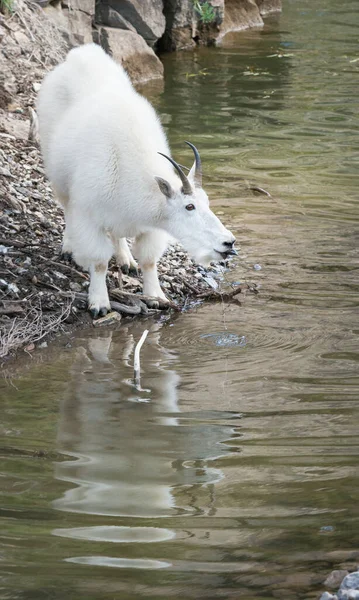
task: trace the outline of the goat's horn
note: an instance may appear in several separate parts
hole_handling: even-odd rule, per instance
[[[191,185],[188,179],[184,173],[179,165],[170,157],[160,152],[158,153],[170,161],[177,171],[181,180],[182,184],[183,193],[186,195],[191,195],[193,192]]]
[[[187,141],[185,143],[192,148],[195,158],[195,168],[194,179],[194,183],[196,187],[202,187],[202,168],[201,159],[198,151],[196,147],[191,143]]]

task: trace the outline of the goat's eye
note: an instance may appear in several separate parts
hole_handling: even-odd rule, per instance
[[[186,210],[190,211],[195,210],[195,206],[193,204],[189,204],[185,206]]]

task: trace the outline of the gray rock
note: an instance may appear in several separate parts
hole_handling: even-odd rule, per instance
[[[237,31],[246,29],[252,27],[261,27],[264,23],[258,6],[254,0],[226,0],[225,5],[225,15],[222,27],[221,28],[221,36],[231,31]]]
[[[87,43],[92,42],[92,23],[95,12],[95,0],[65,0],[55,6],[50,4],[44,8],[46,14],[61,30],[70,34],[71,43]]]
[[[68,9],[72,11],[80,11],[85,13],[93,17],[95,13],[95,0],[62,0],[61,4],[63,7]]]
[[[195,8],[193,0],[164,0],[164,9],[166,17],[166,30],[161,43],[161,49],[171,51],[190,48],[195,45],[195,39],[202,43],[212,43],[219,34],[219,29],[224,17],[224,10],[225,0],[211,0],[210,4],[213,8],[214,18],[212,22],[206,24],[202,22],[201,13]]]
[[[105,50],[109,54],[124,67],[133,82],[138,83],[147,81],[151,79],[163,77],[163,65],[159,59],[141,36],[131,31],[106,27],[100,27],[98,31],[98,42]]]
[[[328,592],[324,592],[320,598],[320,600],[337,600],[337,596],[335,595],[333,595]]]
[[[137,33],[135,28],[119,13],[108,5],[100,2],[96,6],[96,23],[105,25],[111,27],[133,31],[133,32]]]
[[[162,36],[165,30],[165,17],[163,13],[163,4],[162,0],[104,0],[103,5],[103,12],[100,8],[101,15],[106,14],[106,5],[121,17],[124,22],[130,24],[146,41],[149,45],[153,46],[156,41]],[[107,22],[108,25],[112,25],[112,23]],[[113,12],[111,14],[113,19]]]
[[[68,28],[73,35],[76,41],[83,43],[90,43],[93,41],[92,34],[92,22],[93,16],[85,12],[78,10],[67,9],[63,9],[63,13],[68,23]]]

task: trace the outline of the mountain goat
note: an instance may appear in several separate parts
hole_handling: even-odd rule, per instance
[[[126,237],[135,238],[134,251],[142,271],[144,294],[166,300],[159,284],[156,263],[168,245],[170,237],[177,238],[197,262],[204,265],[236,253],[233,247],[235,239],[210,209],[207,195],[202,188],[201,162],[197,149],[188,142],[195,155],[194,165],[187,176],[171,157],[167,139],[154,109],[148,101],[136,92],[123,68],[117,64],[96,44],[88,44],[70,51],[65,61],[46,76],[40,90],[37,105],[41,145],[46,171],[57,199],[63,206],[66,224],[62,249],[63,253],[71,253],[77,263],[90,272],[89,309],[93,316],[104,315],[110,308],[106,279],[108,261],[114,253],[121,269],[137,266],[126,242]]]

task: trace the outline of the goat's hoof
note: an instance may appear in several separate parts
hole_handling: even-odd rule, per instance
[[[61,253],[61,259],[65,262],[72,262],[72,252],[68,252],[66,251]]]
[[[94,319],[98,318],[99,312],[99,310],[95,308],[90,308],[92,309],[89,309],[90,314],[92,318],[93,319]]]
[[[129,266],[126,264],[122,264],[120,268],[123,274],[128,275],[130,271]]]
[[[139,273],[137,266],[130,266],[129,270],[129,274],[132,276],[138,277]]]
[[[149,299],[147,302],[148,309],[149,308],[154,309],[158,309],[159,307],[159,301],[155,299]]]
[[[93,320],[106,316],[106,315],[109,311],[110,310],[106,307],[101,307],[98,309],[94,307],[95,308],[90,308],[89,311]]]

